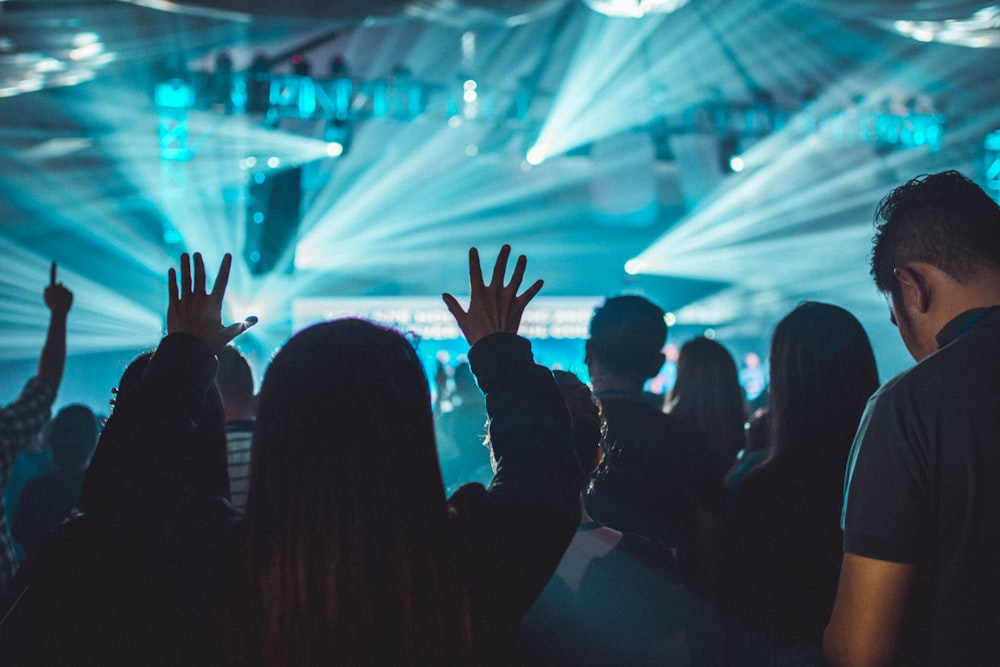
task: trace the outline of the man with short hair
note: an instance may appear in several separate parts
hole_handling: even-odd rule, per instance
[[[44,291],[44,301],[50,312],[50,319],[46,339],[39,361],[37,375],[29,381],[17,399],[6,407],[0,410],[0,490],[6,485],[13,462],[18,454],[29,446],[47,420],[63,375],[66,355],[66,327],[67,317],[74,295],[57,280],[57,267],[54,261],[50,269],[50,282]],[[6,590],[14,576],[17,564],[12,545],[12,540],[4,513],[0,510],[0,594]]]
[[[874,394],[863,417],[848,464],[842,520],[845,551],[836,601],[823,646],[833,665],[995,665],[1000,650],[1000,470],[1000,208],[976,184],[954,170],[916,178],[891,192],[878,207],[871,269],[877,286],[888,299],[891,317],[917,365],[886,383]]]
[[[703,437],[687,424],[662,410],[662,400],[653,400],[643,392],[644,382],[658,373],[665,360],[663,350],[668,333],[662,309],[641,296],[627,295],[610,298],[593,314],[585,359],[595,395],[601,400],[608,427],[609,452],[598,471],[586,504],[593,517],[613,528],[646,536],[676,550],[682,571],[704,588],[710,587],[710,566],[717,557],[705,526],[706,512],[723,513],[725,494],[721,477],[716,478],[713,462]]]
[[[57,470],[34,478],[25,485],[20,495],[11,526],[12,535],[22,547],[25,559],[29,559],[36,550],[45,534],[59,525],[79,511],[80,497],[87,466],[96,447],[98,435],[97,418],[87,405],[75,404],[63,408],[52,421],[48,431],[48,443]]]

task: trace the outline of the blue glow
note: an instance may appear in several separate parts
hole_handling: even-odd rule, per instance
[[[271,178],[269,169],[305,165],[302,227],[284,259],[291,269],[257,277],[237,261],[227,300],[230,322],[254,313],[262,320],[246,337],[267,354],[292,328],[291,300],[326,294],[423,294],[460,284],[464,248],[475,243],[491,253],[505,240],[527,253],[552,291],[592,294],[661,279],[716,281],[720,287],[696,302],[673,304],[679,325],[714,329],[719,337],[759,335],[799,298],[825,298],[853,308],[864,320],[885,321],[884,304],[872,293],[865,265],[872,207],[890,186],[916,174],[952,167],[970,171],[995,118],[988,83],[961,50],[915,44],[925,28],[914,22],[906,39],[865,17],[851,24],[799,21],[816,13],[795,3],[731,3],[711,17],[715,37],[691,6],[667,17],[609,20],[580,5],[512,28],[489,25],[470,32],[417,19],[369,21],[333,40],[352,70],[331,89],[299,82],[276,129],[266,129],[258,117],[207,113],[180,99],[172,107],[186,111],[187,162],[161,163],[155,158],[157,113],[148,91],[107,69],[99,85],[77,87],[58,111],[89,133],[73,151],[88,152],[83,162],[58,162],[68,143],[44,144],[47,128],[9,116],[2,129],[5,193],[18,220],[0,231],[36,268],[55,256],[65,268],[66,283],[85,275],[94,283],[123,284],[122,295],[94,288],[122,329],[161,332],[165,271],[179,251],[200,249],[212,265],[228,250],[240,257],[247,235],[245,186]],[[113,57],[92,34],[72,43],[86,61],[44,57],[26,64],[31,77],[0,85],[0,97],[89,77],[81,66]],[[708,129],[682,137],[665,132],[654,164],[648,150],[621,150],[620,138],[661,118],[680,119],[713,101],[745,103],[710,117]],[[741,173],[721,173],[715,146],[720,124],[775,125],[775,133],[740,153],[748,167]],[[24,286],[6,276],[3,306],[11,325],[42,319],[33,271]],[[617,190],[639,198],[647,228],[609,230],[606,194]],[[743,67],[784,106],[784,118],[757,114],[749,84],[720,46],[721,34]],[[955,122],[946,125],[933,111],[881,109],[882,102],[938,94],[953,99]],[[389,73],[402,62],[412,73],[411,82],[426,84],[426,98],[398,109]],[[306,111],[327,109],[351,118],[352,142],[324,135],[323,120],[301,117]],[[73,353],[135,343],[144,336],[83,337],[73,329]],[[194,32],[141,46],[151,58],[181,44],[216,40],[214,33]],[[249,62],[249,46],[236,39],[234,62]],[[26,340],[20,351],[5,347],[0,354],[38,354]],[[812,85],[819,88],[807,109],[796,112]],[[704,154],[713,158],[702,174],[693,163]],[[373,110],[378,94],[385,96],[380,118]],[[844,25],[833,41],[821,33]],[[96,162],[98,176],[77,165]],[[615,179],[638,171],[649,179]]]

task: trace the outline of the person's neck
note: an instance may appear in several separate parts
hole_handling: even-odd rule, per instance
[[[615,395],[641,397],[644,383],[613,375],[597,375],[591,377],[593,388],[593,392],[597,397]]]
[[[241,407],[233,408],[225,407],[225,418],[226,422],[253,421],[255,418],[255,414],[253,409],[246,407]]]
[[[936,297],[932,302],[933,310],[930,315],[936,318],[936,330],[939,331],[955,318],[966,312],[1000,305],[1000,272],[990,272],[975,279],[967,284],[961,283],[949,276],[935,281]]]

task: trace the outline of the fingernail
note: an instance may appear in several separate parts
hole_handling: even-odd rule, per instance
[[[258,323],[259,319],[257,316],[249,316],[243,320],[244,330],[248,329]]]

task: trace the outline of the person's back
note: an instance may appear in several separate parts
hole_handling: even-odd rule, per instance
[[[29,481],[23,490],[17,506],[12,526],[12,535],[21,545],[27,559],[31,556],[43,534],[59,525],[78,509],[86,468],[97,442],[97,428],[96,417],[90,409],[83,405],[72,405],[62,409],[51,423],[48,438],[57,470]]]
[[[893,190],[878,206],[871,269],[877,287],[887,298],[891,317],[917,365],[886,383],[871,399],[855,439],[847,471],[842,519],[844,552],[837,598],[823,642],[827,657],[835,666],[894,662],[909,665],[994,665],[1000,652],[1000,563],[997,558],[1000,541],[1000,418],[996,404],[1000,378],[1000,208],[979,186],[954,171],[918,177]]]
[[[673,553],[660,544],[640,536],[611,529],[590,518],[584,508],[578,528],[553,577],[523,620],[519,640],[524,664],[554,666],[671,665],[678,667],[688,664],[690,656],[684,626],[688,602]],[[579,459],[591,473],[603,459],[607,428],[601,404],[593,398],[589,388],[570,372],[553,372],[569,408]],[[583,477],[583,491],[590,485],[590,472]]]
[[[502,285],[510,247],[503,247],[490,286],[483,285],[476,251],[470,252],[471,299],[467,313],[450,294],[444,299],[470,344],[469,363],[487,400],[497,472],[488,488],[470,483],[446,499],[437,457],[429,388],[417,351],[401,333],[364,320],[348,319],[315,325],[293,336],[270,363],[261,387],[254,440],[251,488],[245,517],[244,566],[228,606],[227,651],[234,662],[263,665],[310,664],[390,664],[397,665],[506,664],[518,621],[551,576],[578,520],[579,467],[571,449],[569,419],[549,370],[533,363],[529,341],[514,335],[524,306],[541,286],[540,280],[517,297],[526,259],[520,257],[509,286]]]
[[[922,561],[934,566],[926,586],[917,590],[912,603],[917,612],[903,642],[902,664],[990,664],[1000,653],[1000,636],[996,631],[1000,615],[1000,501],[1000,411],[995,402],[1000,393],[1000,308],[988,311],[966,332],[909,371],[887,382],[876,395],[886,408],[874,414],[866,429],[873,434],[907,429],[913,467],[908,470],[904,488],[897,474],[880,476],[880,491],[868,493],[863,486],[870,481],[868,472],[859,473],[850,482],[852,490],[845,512],[852,529],[846,534],[845,549],[888,557],[904,562],[919,552]],[[918,511],[891,504],[886,509],[891,518],[859,517],[856,510],[889,493],[911,493],[913,489],[929,503]],[[861,451],[862,466],[884,470],[894,462],[873,452]]]
[[[221,499],[228,496],[221,400],[207,381],[199,398],[191,397],[174,383],[161,381],[179,367],[167,344],[155,356],[145,352],[129,364],[119,384],[114,407],[86,473],[79,503],[82,513],[44,535],[18,575],[16,588],[21,597],[0,629],[0,662],[20,665],[101,664],[193,665],[218,663],[218,640],[209,630],[213,587],[216,577],[213,534],[232,519],[232,509]],[[176,485],[181,477],[197,479],[183,489]],[[168,418],[183,413],[184,419]]]
[[[677,549],[685,572],[695,567],[693,548],[697,526],[697,513],[701,508],[722,512],[723,487],[702,436],[689,425],[677,418],[661,412],[639,399],[620,396],[605,396],[601,399],[608,425],[609,453],[587,498],[587,507],[596,518],[614,528],[643,535]]]
[[[748,474],[735,499],[718,597],[742,628],[750,631],[746,644],[748,653],[778,657],[790,654],[820,657],[823,631],[833,603],[839,571],[840,545],[838,511],[842,498],[842,479],[852,438],[868,398],[879,385],[873,349],[861,324],[847,310],[828,304],[805,301],[777,324],[770,348],[773,453],[769,459]]]
[[[661,309],[642,297],[620,296],[609,299],[596,311],[591,321],[586,360],[596,396],[601,400],[607,421],[609,450],[587,499],[587,507],[593,516],[610,527],[646,536],[678,550],[682,567],[686,572],[702,569],[695,577],[703,583],[708,579],[706,555],[696,553],[699,510],[721,514],[724,510],[724,487],[701,435],[683,421],[650,405],[642,399],[642,386],[645,380],[657,374],[665,359],[662,349],[666,341],[667,329]]]

